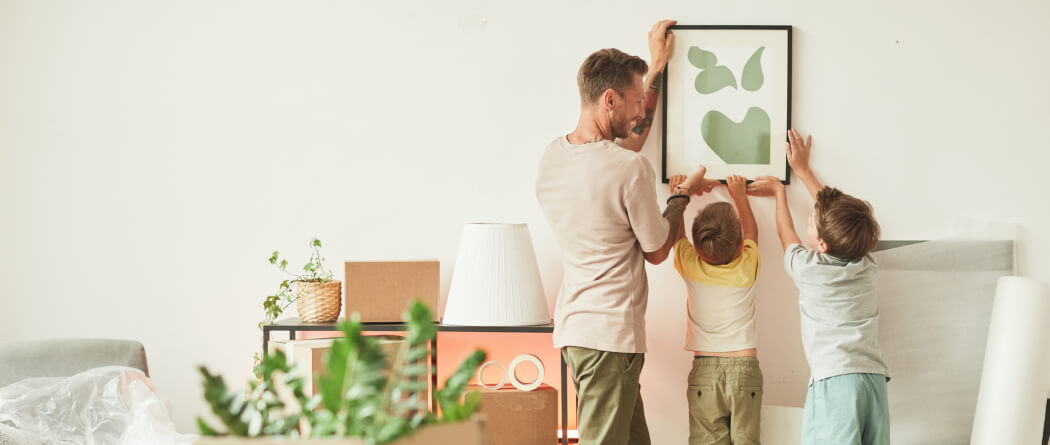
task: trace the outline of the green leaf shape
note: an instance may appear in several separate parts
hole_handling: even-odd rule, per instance
[[[445,387],[437,391],[436,397],[443,414],[443,421],[458,421],[465,420],[473,414],[480,402],[480,393],[474,392],[467,394],[463,403],[458,402],[469,381],[475,373],[477,369],[486,359],[486,353],[480,350],[476,350],[462,362],[455,372],[446,380]]]
[[[765,47],[759,47],[752,55],[746,63],[741,78],[741,85],[745,90],[754,92],[761,88],[764,82],[764,76],[761,64],[761,57],[764,51]]]
[[[728,164],[755,164],[768,165],[770,161],[770,136],[771,128],[770,119],[766,111],[757,107],[750,107],[741,123],[734,122],[721,112],[713,110],[708,112],[702,120],[701,127],[702,137],[710,148],[724,161]]]
[[[693,66],[700,69],[710,69],[717,65],[717,56],[712,52],[704,50],[696,46],[691,46],[688,51],[688,59]]]
[[[695,79],[694,86],[698,93],[703,94],[711,94],[724,88],[729,87],[737,88],[736,80],[729,68],[723,65],[717,65],[718,60],[717,57],[713,52],[702,49],[696,46],[690,46],[688,53],[688,58],[691,64],[701,70]]]
[[[700,72],[695,79],[695,89],[701,94],[711,94],[727,87],[737,88],[736,80],[728,67],[720,65]]]
[[[236,407],[233,402],[237,395],[231,395],[222,377],[210,374],[206,367],[202,366],[198,368],[204,380],[204,398],[216,416],[226,427],[229,434],[241,436],[247,435],[248,429],[248,424],[240,420],[244,410],[244,406]],[[209,436],[224,435],[217,430],[211,427],[202,419],[197,418],[198,424],[202,435]]]
[[[387,382],[384,372],[387,362],[375,338],[361,335],[362,326],[358,315],[354,314],[349,321],[344,322],[339,326],[345,336],[334,341],[327,357],[328,375],[320,378],[319,383],[323,406],[332,415],[324,417],[325,423],[313,432],[315,436],[333,434],[342,436],[363,437],[373,437],[377,422],[378,408],[381,404]]]
[[[381,421],[375,432],[376,443],[384,443],[396,440],[412,433],[417,427],[434,419],[432,414],[427,411],[426,398],[428,387],[428,366],[425,360],[428,356],[429,342],[437,337],[437,330],[431,311],[421,302],[417,300],[412,302],[402,314],[402,319],[405,323],[407,335],[393,363],[389,378],[389,387],[380,407]]]

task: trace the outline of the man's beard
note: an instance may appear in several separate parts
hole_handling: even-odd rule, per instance
[[[630,135],[632,127],[633,128],[632,121],[629,120],[624,122],[613,125],[612,128],[613,137],[616,138],[627,139]]]

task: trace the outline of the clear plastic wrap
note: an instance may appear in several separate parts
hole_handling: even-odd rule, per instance
[[[50,444],[126,445],[137,444],[190,445],[197,436],[177,433],[167,408],[167,402],[154,391],[151,380],[135,368],[113,366],[92,369],[70,377],[54,378],[31,378],[0,388],[0,423],[16,428],[23,433]]]

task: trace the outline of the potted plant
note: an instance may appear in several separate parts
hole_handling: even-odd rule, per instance
[[[408,333],[396,357],[388,361],[375,338],[361,335],[362,325],[357,314],[340,326],[344,336],[335,340],[324,360],[328,373],[320,377],[320,393],[308,398],[302,389],[311,376],[298,375],[295,365],[289,364],[281,350],[265,356],[255,372],[263,377],[249,383],[247,394],[228,389],[222,377],[213,375],[203,366],[199,368],[204,380],[204,397],[225,429],[221,430],[198,418],[198,425],[203,438],[197,445],[241,443],[250,444],[268,443],[264,439],[284,438],[287,444],[314,438],[354,438],[354,440],[325,443],[378,445],[390,443],[405,444],[427,439],[413,435],[419,430],[442,425],[453,429],[434,428],[434,433],[464,436],[461,444],[480,444],[483,429],[479,419],[471,419],[480,401],[480,394],[475,392],[462,396],[467,384],[487,355],[477,349],[461,363],[457,369],[433,395],[439,404],[440,414],[427,411],[427,349],[429,341],[436,337],[437,331],[429,309],[416,300],[403,315]],[[211,436],[240,436],[254,439],[216,439]],[[452,425],[470,419],[467,424]]]
[[[312,251],[309,261],[302,267],[302,275],[287,271],[288,260],[281,258],[279,251],[274,251],[269,260],[270,264],[292,277],[281,282],[277,293],[269,296],[264,300],[265,323],[271,323],[293,302],[297,303],[299,318],[305,322],[331,322],[337,320],[342,308],[342,285],[340,281],[334,280],[332,272],[324,267],[325,259],[320,255],[321,241],[315,237],[310,243]]]

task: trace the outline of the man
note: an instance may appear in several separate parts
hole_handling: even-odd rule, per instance
[[[660,21],[648,33],[652,62],[650,67],[643,60],[614,49],[604,49],[591,54],[582,64],[577,78],[581,96],[581,114],[575,131],[550,143],[541,161],[536,186],[537,197],[560,245],[564,263],[564,279],[558,296],[554,317],[554,346],[559,348],[570,367],[579,398],[578,417],[581,444],[650,444],[640,393],[639,380],[646,350],[645,318],[648,290],[644,261],[657,265],[666,259],[682,223],[682,215],[691,195],[710,190],[718,182],[704,180],[705,169],[701,167],[673,192],[662,215],[657,202],[655,171],[645,157],[638,154],[651,126],[660,87],[661,74],[672,52],[673,36],[667,29],[675,21]]]

